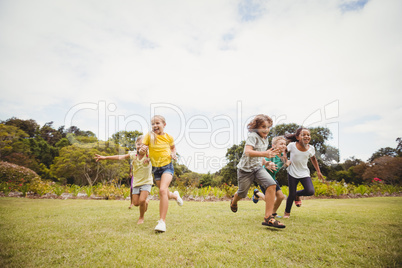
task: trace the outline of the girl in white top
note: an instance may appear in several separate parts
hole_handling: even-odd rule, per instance
[[[301,201],[300,196],[309,196],[314,195],[315,190],[310,175],[310,171],[307,165],[309,159],[311,159],[313,165],[317,172],[318,178],[323,181],[324,179],[321,173],[315,154],[315,148],[311,145],[309,143],[311,139],[310,132],[308,129],[301,127],[293,134],[284,135],[290,142],[287,147],[287,151],[290,152],[290,161],[291,163],[287,169],[288,173],[288,177],[289,195],[287,199],[285,212],[284,214],[284,218],[289,218],[293,201],[295,201],[296,206],[301,207]],[[300,181],[305,189],[297,191],[297,186]]]
[[[149,159],[147,155],[148,147],[142,143],[143,136],[139,136],[136,140],[136,151],[131,151],[127,154],[123,155],[106,156],[102,156],[97,154],[95,156],[96,161],[103,160],[119,160],[126,159],[130,158],[133,169],[133,175],[131,185],[131,192],[132,196],[130,208],[134,205],[135,206],[139,206],[140,214],[137,224],[141,224],[144,223],[144,215],[147,210],[149,201],[148,196],[151,190],[153,183],[152,170],[152,166]]]

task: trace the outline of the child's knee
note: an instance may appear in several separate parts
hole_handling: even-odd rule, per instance
[[[159,193],[162,197],[163,196],[168,195],[168,188],[160,188]]]
[[[311,196],[315,194],[315,190],[314,189],[310,189],[306,191],[305,195],[307,196]]]
[[[277,193],[277,199],[281,200],[281,201],[285,200],[286,197],[285,196],[283,193],[279,193],[278,195]]]

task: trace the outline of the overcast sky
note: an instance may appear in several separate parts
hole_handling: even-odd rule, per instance
[[[341,161],[352,156],[366,160],[377,150],[384,147],[396,147],[396,138],[402,136],[402,0],[333,0],[219,1],[107,1],[103,0],[83,1],[60,1],[0,0],[0,121],[14,116],[23,119],[34,119],[41,125],[54,120],[54,127],[75,125],[84,130],[91,130],[102,140],[120,130],[136,130],[148,132],[151,114],[163,114],[167,120],[166,132],[174,136],[181,161],[197,172],[218,171],[225,163],[226,149],[246,138],[246,123],[256,114],[263,113],[272,117],[275,123],[295,123],[300,125],[328,127],[334,134],[330,144],[340,149]]]

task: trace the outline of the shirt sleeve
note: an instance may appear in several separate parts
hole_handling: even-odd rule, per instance
[[[315,155],[315,150],[314,146],[310,145],[310,151],[309,149],[310,153],[310,157],[316,156]]]
[[[245,146],[249,145],[253,147],[254,148],[255,148],[257,141],[257,137],[251,133],[248,137],[246,141]]]
[[[169,144],[170,146],[174,146],[175,142],[174,144],[174,138],[170,135],[168,135],[169,140]]]
[[[288,144],[287,147],[287,151],[290,152],[292,151],[292,145],[293,143],[292,142]]]
[[[128,152],[130,159],[130,165],[134,159],[136,155],[136,151],[128,151]]]

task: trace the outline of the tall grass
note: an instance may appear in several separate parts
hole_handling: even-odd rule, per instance
[[[238,213],[232,213],[229,208],[229,202],[185,202],[184,207],[179,207],[171,200],[167,218],[167,233],[155,234],[153,230],[159,217],[159,202],[151,200],[145,218],[145,223],[141,225],[136,224],[139,214],[138,209],[127,210],[128,201],[86,200],[73,199],[65,200],[10,198],[0,198],[0,267],[182,267],[264,267],[400,267],[402,263],[402,217],[402,197],[375,197],[363,199],[320,199],[304,200],[302,207],[293,209],[291,218],[281,220],[288,226],[282,230],[265,227],[261,225],[264,209],[264,202],[240,201]],[[283,205],[278,211],[284,211]]]

